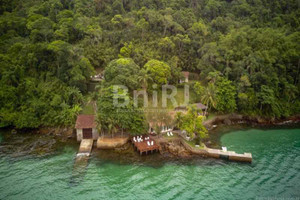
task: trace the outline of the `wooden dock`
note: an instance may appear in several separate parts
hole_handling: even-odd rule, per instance
[[[209,156],[212,157],[217,158],[221,158],[233,161],[246,162],[252,162],[252,154],[250,153],[239,154],[233,151],[225,151],[218,149],[216,149],[206,148],[206,152],[207,151]]]
[[[136,140],[135,142],[134,138],[137,139],[137,136],[131,138],[132,143],[137,151],[142,155],[144,152],[147,156],[148,153],[158,152],[159,150],[159,145],[150,137],[152,136],[145,135],[141,135],[143,136],[138,136],[144,140],[139,142]],[[150,143],[153,142],[153,145],[149,145],[147,144],[148,140]],[[145,138],[149,138],[148,137],[150,138],[146,140]]]
[[[80,144],[79,150],[77,154],[77,156],[80,155],[85,155],[89,156],[91,152],[93,145],[93,139],[82,139],[81,143]]]

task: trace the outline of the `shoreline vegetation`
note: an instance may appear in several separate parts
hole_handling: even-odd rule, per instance
[[[209,146],[208,133],[220,124],[230,125],[247,123],[252,125],[286,123],[280,120],[288,118],[288,122],[299,121],[300,105],[300,57],[299,6],[295,0],[238,1],[206,0],[200,2],[172,0],[167,3],[163,1],[128,1],[112,0],[102,1],[76,0],[72,1],[54,0],[35,0],[23,1],[11,0],[0,6],[0,127],[14,127],[18,129],[35,129],[37,133],[58,135],[64,138],[72,138],[75,134],[74,125],[80,115],[88,114],[93,116],[83,116],[76,127],[77,140],[98,138],[105,135],[113,137],[117,134],[135,136],[148,133],[160,136],[174,130],[182,130],[179,135],[186,139],[190,146]],[[175,99],[170,98],[175,90],[179,92]],[[160,112],[151,112],[152,107]],[[180,106],[187,101],[188,105]],[[189,95],[185,92],[188,87]]]
[[[4,138],[13,138],[14,142],[11,143],[19,148],[14,148],[13,156],[23,156],[36,155],[40,156],[47,155],[51,155],[55,149],[57,145],[61,144],[64,146],[67,144],[71,144],[75,150],[78,148],[78,143],[75,139],[75,134],[73,133],[73,128],[56,128],[30,129],[22,129],[16,130],[9,128],[1,129],[8,133]],[[235,130],[244,130],[250,128],[289,128],[295,128],[300,126],[299,116],[295,116],[295,117],[274,123],[265,123],[261,124],[255,123],[251,126],[248,125],[244,126],[238,126],[234,123],[228,126],[226,125],[224,130],[221,124],[215,129],[209,131],[210,135],[215,137],[211,138],[213,142],[207,145],[216,148],[220,148],[220,138],[222,135]],[[162,156],[161,159],[166,159],[166,157],[173,159],[179,158],[188,160],[199,157],[203,157],[203,155],[199,155],[199,153],[193,153],[190,147],[183,146],[181,142],[178,138],[165,137],[161,136],[160,139],[169,141],[162,145],[163,147],[161,152]],[[110,152],[111,156],[115,155],[116,156],[124,155],[132,157],[136,157],[137,155],[129,142],[124,145],[114,149],[106,149]],[[23,130],[26,133],[30,133],[30,137],[26,134],[24,134],[24,139],[22,135]],[[4,147],[1,151],[9,153]],[[95,153],[97,154],[100,152],[96,150]],[[15,134],[19,133],[21,137]],[[5,143],[9,146],[11,146],[11,144]],[[105,149],[102,153],[106,153]],[[203,149],[203,146],[198,149]],[[11,147],[8,149],[12,150]]]
[[[268,197],[275,194],[279,196],[296,194],[299,171],[298,157],[300,117],[300,0],[50,0],[0,0],[0,167],[4,173],[0,186],[5,192],[0,194],[0,199],[5,198],[40,196],[47,193],[66,198],[136,198],[147,199],[151,198],[168,199],[238,197],[245,185],[249,189],[251,198]],[[231,163],[226,161],[250,163],[246,165]],[[160,170],[148,166],[163,166]],[[258,196],[261,191],[269,196]],[[184,167],[176,163],[188,163]],[[127,163],[121,166],[114,163]]]
[[[219,148],[218,141],[211,141],[216,139],[210,138],[213,136],[222,134],[224,130],[217,129],[225,124],[227,133],[230,130],[235,130],[237,124],[238,125],[255,128],[272,127],[292,127],[292,125],[296,125],[296,126],[300,124],[300,116],[298,115],[290,117],[285,119],[279,120],[262,120],[258,117],[253,117],[245,116],[237,114],[229,114],[227,115],[217,115],[212,118],[203,122],[204,126],[208,129],[208,133],[209,137],[204,144],[201,143],[200,147],[195,148],[195,144],[187,141],[177,135],[175,136],[169,137],[161,135],[162,136],[156,136],[155,139],[160,145],[160,152],[161,154],[173,157],[188,158],[195,156],[207,157],[207,152],[204,150],[208,147]],[[24,131],[27,132],[33,132],[36,134],[48,135],[57,136],[61,141],[74,143],[76,136],[75,132],[73,127],[58,128],[44,127],[45,128],[33,129],[23,129],[17,130],[10,128],[11,133],[15,133]],[[115,149],[116,152],[121,153],[124,149],[128,149],[128,146],[126,144],[116,148],[112,147],[106,149]],[[213,125],[217,125],[217,127],[213,127]],[[127,144],[131,142],[128,140]]]

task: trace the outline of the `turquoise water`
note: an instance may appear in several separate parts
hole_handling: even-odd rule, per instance
[[[65,145],[54,153],[46,156],[33,155],[29,156],[15,156],[15,151],[13,154],[0,152],[0,199],[248,199],[293,197],[298,200],[300,196],[300,129],[261,130],[251,129],[243,131],[235,131],[225,134],[221,138],[221,144],[229,149],[239,152],[252,152],[254,160],[252,164],[244,164],[212,159],[174,160],[167,159],[166,161],[158,155],[139,158],[136,154],[137,161],[131,158],[127,158],[119,154],[114,155],[114,160],[109,159],[108,152],[95,151],[88,163],[73,166],[78,145]],[[0,147],[10,145],[3,137]]]

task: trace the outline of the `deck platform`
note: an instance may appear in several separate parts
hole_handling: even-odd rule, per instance
[[[219,149],[215,149],[207,148],[206,151],[207,151],[209,156],[212,157],[217,158],[221,158],[233,161],[246,162],[252,162],[252,154],[250,153],[239,154],[233,151],[224,151]]]
[[[135,142],[133,138],[135,138],[133,137],[131,138],[132,144],[133,144],[135,148],[140,154],[141,156],[144,152],[147,156],[148,153],[158,152],[159,150],[159,146],[156,142],[156,141],[152,139],[152,137],[148,135],[141,135],[140,137],[144,140],[140,142]],[[147,141],[151,142],[153,141],[153,145],[148,146]],[[149,139],[147,140],[144,139],[146,138],[149,137]],[[136,138],[136,136],[134,137]]]
[[[81,143],[80,144],[79,150],[77,155],[85,154],[89,156],[91,152],[93,145],[93,139],[82,139]]]

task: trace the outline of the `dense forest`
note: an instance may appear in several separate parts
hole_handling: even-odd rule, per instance
[[[12,0],[0,0],[0,127],[13,126],[19,128],[64,125],[73,125],[76,115],[81,109],[84,97],[87,93],[87,83],[96,70],[105,70],[105,87],[115,83],[127,85],[130,90],[139,89],[147,90],[147,86],[152,83],[161,85],[166,83],[177,84],[183,70],[198,75],[193,89],[210,108],[219,113],[235,112],[272,118],[280,118],[300,113],[300,17],[299,0],[180,0],[71,0],[28,0],[24,1]],[[106,103],[105,98],[100,98],[99,102]],[[137,116],[139,123],[142,118]]]

